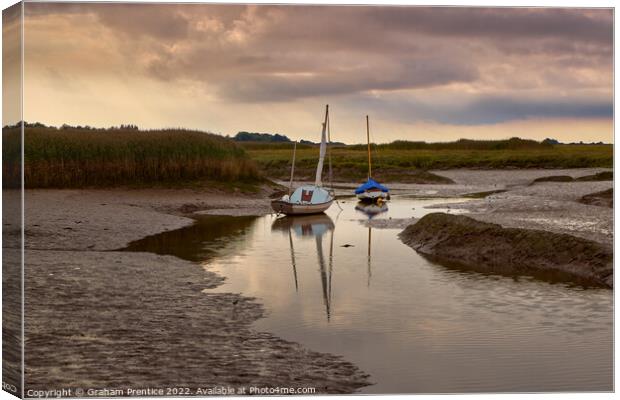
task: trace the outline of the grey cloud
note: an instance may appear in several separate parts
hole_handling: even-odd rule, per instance
[[[153,4],[146,6],[134,3],[135,4],[110,4],[100,5],[97,14],[101,22],[110,28],[119,30],[127,35],[132,35],[136,36],[145,35],[161,40],[180,40],[187,37],[189,29],[189,22],[187,18],[180,14],[175,10],[166,5],[157,5]]]
[[[532,118],[613,118],[613,100],[601,98],[585,99],[581,97],[539,99],[529,98],[490,96],[481,96],[477,98],[455,100],[450,102],[422,100],[414,98],[405,99],[400,97],[391,98],[387,96],[380,98],[366,96],[350,101],[349,106],[356,109],[370,109],[382,116],[406,122],[430,121],[454,125],[486,125]]]
[[[224,99],[242,102],[265,101],[281,102],[310,97],[343,96],[372,91],[394,91],[441,86],[457,82],[474,84],[481,81],[510,86],[511,76],[498,76],[491,80],[479,73],[482,66],[509,64],[524,74],[531,74],[535,85],[571,85],[572,68],[588,69],[586,76],[596,75],[606,78],[611,72],[613,17],[612,10],[500,8],[333,6],[299,6],[176,4],[28,3],[29,16],[67,13],[75,15],[77,22],[80,14],[94,15],[102,25],[117,33],[119,52],[128,68],[154,79],[167,81],[188,80],[217,92]],[[516,112],[499,109],[498,113],[506,116],[531,114],[537,111],[513,105]],[[458,120],[466,120],[469,111],[474,115],[486,105],[481,104],[469,110],[464,110]],[[547,112],[570,110],[569,104]],[[485,87],[486,95],[493,94],[494,87]],[[203,29],[207,23],[215,23],[214,29]]]
[[[398,25],[411,27],[412,29],[438,35],[499,38],[567,38],[583,41],[598,41],[610,43],[612,39],[613,22],[611,9],[600,9],[588,14],[582,9],[558,8],[494,8],[472,7],[468,8],[442,7],[431,8],[425,7],[395,8],[379,8],[372,11],[372,18],[386,26]]]
[[[394,90],[401,89],[422,88],[456,82],[466,82],[475,80],[478,72],[472,67],[466,64],[455,64],[446,59],[430,58],[413,61],[405,61],[400,64],[378,65],[360,69],[354,72],[326,71],[313,76],[299,77],[264,76],[230,81],[220,86],[220,94],[224,97],[237,101],[287,101],[308,97],[342,95],[374,90]]]
[[[509,98],[498,98],[490,97],[472,103],[459,112],[452,114],[446,114],[445,118],[439,117],[439,122],[449,122],[467,125],[490,124],[516,120],[541,117],[546,118],[611,118],[613,114],[613,105],[612,101],[596,100],[584,100],[579,98],[563,99],[537,100],[528,99],[524,100]]]
[[[318,41],[324,49],[353,47],[368,51],[404,51],[415,48],[416,43],[422,43],[432,39],[441,39],[434,42],[447,43],[451,40],[465,41],[474,39],[508,52],[521,47],[521,51],[542,52],[557,50],[560,43],[566,46],[562,51],[574,51],[576,45],[588,44],[592,48],[608,52],[613,44],[613,20],[611,10],[605,9],[594,10],[549,8],[486,8],[464,7],[364,6],[307,6],[303,7],[274,7],[285,12],[286,17],[273,26],[269,38],[277,43],[280,39],[307,44]]]

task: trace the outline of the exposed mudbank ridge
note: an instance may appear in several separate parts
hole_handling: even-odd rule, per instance
[[[574,177],[567,175],[560,175],[546,176],[535,179],[531,184],[535,184],[541,182],[583,182],[606,181],[613,181],[613,171],[603,171],[592,175],[588,175],[579,177]]]
[[[449,263],[465,269],[511,275],[527,275],[555,281],[569,281],[588,286],[613,287],[613,254],[611,249],[598,243],[569,235],[537,230],[514,228],[505,228],[496,224],[482,222],[466,216],[440,213],[431,213],[422,218],[415,224],[408,226],[399,236],[402,241],[420,253],[440,262]]]
[[[578,202],[585,204],[613,208],[613,188],[610,189],[586,195],[581,198]]]

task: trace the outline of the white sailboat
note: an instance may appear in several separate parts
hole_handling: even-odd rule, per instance
[[[296,189],[291,193],[293,179],[295,158],[295,149],[293,155],[293,161],[291,171],[291,177],[289,190],[289,194],[285,195],[281,198],[271,202],[272,209],[277,213],[289,215],[298,215],[322,213],[330,207],[334,200],[333,194],[322,186],[322,174],[327,145],[326,140],[326,133],[329,115],[329,109],[327,104],[325,115],[325,119],[322,125],[322,131],[319,158],[314,185],[304,185]]]

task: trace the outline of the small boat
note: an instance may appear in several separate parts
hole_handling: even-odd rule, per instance
[[[363,202],[381,202],[389,199],[389,189],[376,181],[372,177],[370,142],[369,131],[369,120],[367,115],[366,118],[367,135],[368,151],[368,178],[366,182],[358,187],[355,191],[355,193],[358,199]]]
[[[295,189],[291,194],[294,173],[296,142],[294,147],[289,188],[289,193],[277,200],[271,201],[271,207],[276,213],[290,215],[296,215],[315,214],[324,212],[330,207],[334,200],[333,193],[322,187],[322,175],[323,167],[327,145],[326,140],[326,132],[328,124],[329,114],[329,109],[326,105],[325,119],[322,125],[322,129],[320,149],[315,181],[314,185],[304,185]]]
[[[367,181],[363,184],[358,187],[355,191],[357,198],[362,202],[380,202],[389,199],[389,189],[386,187],[380,184],[373,179],[369,177]]]

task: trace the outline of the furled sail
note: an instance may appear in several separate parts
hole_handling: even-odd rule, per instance
[[[326,106],[325,121],[323,122],[320,148],[319,159],[317,167],[315,182],[315,186],[322,186],[322,173],[325,155],[326,153],[326,130],[328,118],[328,106]]]

